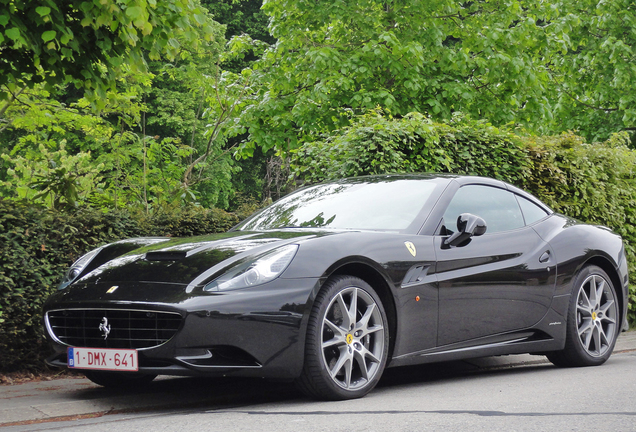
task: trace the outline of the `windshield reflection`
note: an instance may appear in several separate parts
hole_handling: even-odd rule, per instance
[[[316,228],[403,231],[416,221],[424,208],[440,183],[439,179],[387,178],[380,180],[351,179],[334,183],[317,185],[302,189],[283,198],[239,226],[237,230],[254,231],[287,228]]]

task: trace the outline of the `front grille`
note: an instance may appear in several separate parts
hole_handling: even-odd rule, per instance
[[[163,344],[175,335],[181,325],[182,317],[179,313],[139,310],[97,309],[70,309],[49,311],[46,315],[49,330],[56,339],[69,346],[100,348],[125,348],[136,349],[153,347]],[[108,332],[103,328],[107,328]]]

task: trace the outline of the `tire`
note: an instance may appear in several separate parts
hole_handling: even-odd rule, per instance
[[[297,382],[300,389],[310,397],[325,400],[343,400],[363,397],[376,386],[386,365],[389,345],[389,332],[385,310],[379,297],[371,287],[360,278],[349,276],[335,276],[327,281],[317,296],[309,318],[306,338],[304,367],[301,375]]]
[[[107,388],[118,388],[122,389],[129,388],[135,388],[146,385],[156,378],[156,375],[150,375],[144,374],[123,372],[123,373],[100,371],[87,371],[89,370],[83,372],[88,379],[94,383]]]
[[[619,314],[616,291],[608,275],[599,267],[591,265],[582,269],[575,279],[567,316],[566,339],[564,350],[545,354],[555,366],[566,367],[595,366],[603,364],[610,356],[614,348],[619,331]]]

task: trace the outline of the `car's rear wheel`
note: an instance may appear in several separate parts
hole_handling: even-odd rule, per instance
[[[566,339],[565,348],[561,351],[546,354],[549,360],[556,365],[564,367],[601,365],[609,358],[614,348],[619,330],[619,313],[616,293],[610,278],[601,268],[592,265],[582,269],[575,279],[567,319]]]
[[[360,278],[349,276],[335,276],[326,282],[316,298],[308,323],[304,368],[298,382],[299,387],[311,397],[328,400],[340,400],[358,398],[367,394],[375,387],[381,376],[387,361],[389,342],[389,332],[385,310],[379,297],[371,287]]]
[[[152,375],[136,373],[131,373],[125,372],[121,373],[104,371],[93,371],[87,370],[83,373],[89,380],[96,384],[109,388],[132,388],[145,385],[149,383],[156,378],[156,375]]]

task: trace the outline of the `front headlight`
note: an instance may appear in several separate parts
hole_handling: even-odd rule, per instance
[[[59,291],[60,290],[64,289],[77,279],[79,275],[83,272],[86,267],[92,260],[102,249],[101,247],[87,253],[74,262],[65,275],[62,281],[58,287]]]
[[[259,285],[273,280],[281,274],[291,262],[295,255],[299,245],[287,245],[266,253],[255,259],[237,265],[221,276],[205,286],[204,290],[210,292],[215,292],[249,287]]]

